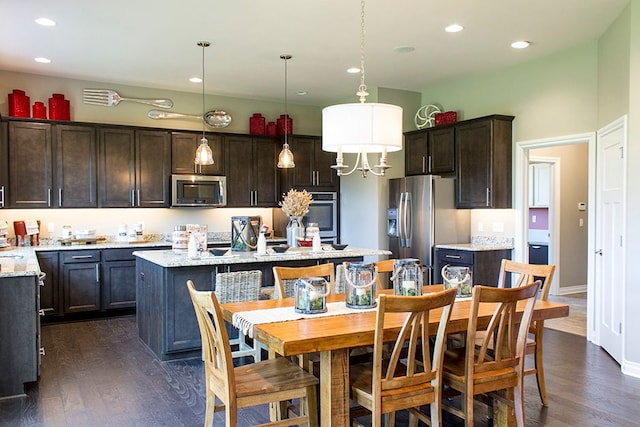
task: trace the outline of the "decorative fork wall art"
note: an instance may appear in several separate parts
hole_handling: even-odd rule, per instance
[[[157,99],[137,98],[123,97],[114,90],[108,89],[83,89],[83,101],[85,104],[111,107],[119,104],[120,102],[125,101],[134,102],[153,106],[161,108],[169,108],[173,107],[173,101],[170,99]]]

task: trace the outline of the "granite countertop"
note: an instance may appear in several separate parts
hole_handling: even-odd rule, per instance
[[[271,251],[265,255],[260,256],[253,252],[240,252],[228,251],[224,256],[215,256],[207,252],[204,256],[194,259],[188,258],[185,252],[177,253],[171,250],[155,251],[135,251],[134,255],[158,265],[162,267],[180,267],[212,265],[269,262],[299,260],[340,258],[351,257],[378,256],[388,256],[392,252],[385,250],[369,249],[348,247],[342,251],[332,249],[331,247],[323,246],[323,251],[315,252],[310,248],[289,248],[285,253],[271,253]]]
[[[481,244],[477,243],[458,243],[454,244],[437,244],[435,248],[446,249],[450,249],[470,251],[481,251],[502,250],[506,249],[510,250],[513,249],[513,245],[506,243],[485,243]]]
[[[0,251],[0,278],[5,277],[30,276],[39,275],[41,271],[34,250],[31,248],[11,248],[13,249]]]

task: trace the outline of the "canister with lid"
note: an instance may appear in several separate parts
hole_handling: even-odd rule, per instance
[[[189,235],[186,229],[186,225],[177,225],[174,229],[172,236],[172,247],[173,251],[178,252],[182,252],[186,251],[188,247]]]

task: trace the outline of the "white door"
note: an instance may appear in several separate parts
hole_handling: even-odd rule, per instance
[[[622,360],[623,350],[623,340],[624,280],[625,262],[623,245],[624,225],[624,188],[625,166],[624,156],[626,128],[626,118],[598,131],[597,143],[597,181],[596,216],[597,220],[596,233],[596,252],[594,256],[595,278],[598,298],[596,304],[599,316],[599,344],[620,364]]]

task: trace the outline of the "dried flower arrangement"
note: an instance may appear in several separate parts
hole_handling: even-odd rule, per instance
[[[279,203],[284,213],[289,216],[303,216],[307,214],[309,209],[309,206],[312,200],[312,195],[305,190],[301,191],[290,189],[286,195],[284,195],[283,201]]]

